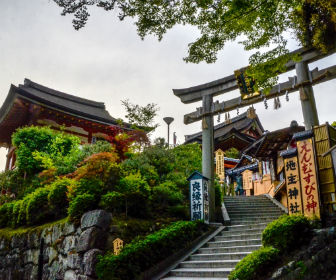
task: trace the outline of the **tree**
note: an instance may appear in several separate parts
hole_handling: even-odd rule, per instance
[[[199,30],[201,35],[195,42],[189,44],[188,56],[184,58],[186,62],[198,63],[202,61],[212,63],[216,61],[218,51],[224,48],[227,42],[240,39],[246,50],[256,50],[250,58],[251,69],[249,73],[256,81],[255,87],[267,89],[277,81],[276,75],[284,71],[284,65],[289,60],[298,58],[291,57],[287,47],[288,39],[288,33],[292,33],[299,44],[306,47],[314,47],[325,52],[336,46],[336,2],[328,0],[195,0],[107,0],[54,0],[63,10],[62,15],[74,14],[73,26],[77,30],[84,27],[90,15],[87,7],[95,5],[108,11],[115,9],[119,11],[118,17],[121,21],[127,17],[134,18],[139,36],[143,39],[146,35],[153,34],[161,40],[164,34],[170,29],[179,24],[196,26]],[[268,48],[267,52],[260,52],[259,48]]]
[[[150,103],[145,106],[140,106],[135,104],[129,103],[131,102],[127,99],[121,101],[126,111],[127,112],[126,117],[131,124],[141,128],[147,131],[152,131],[156,129],[159,125],[158,124],[154,124],[154,119],[157,115],[157,113],[159,109],[156,104],[152,103]]]

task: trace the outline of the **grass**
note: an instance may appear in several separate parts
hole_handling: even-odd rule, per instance
[[[59,224],[64,224],[68,222],[68,217],[65,218],[38,226],[26,227],[22,227],[14,229],[12,228],[4,228],[0,229],[0,238],[4,238],[8,240],[10,240],[13,236],[26,234],[28,233],[35,232],[40,233],[46,228]]]

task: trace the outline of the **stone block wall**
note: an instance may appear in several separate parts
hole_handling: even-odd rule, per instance
[[[43,264],[43,280],[57,279],[61,280],[87,280],[96,279],[95,270],[98,255],[103,253],[107,245],[107,241],[109,237],[109,228],[111,224],[112,218],[111,214],[102,210],[94,210],[83,215],[79,226],[69,223],[61,223],[46,227],[39,231],[37,230],[15,235],[10,238],[0,236],[0,280],[34,280],[38,279],[38,270],[41,239],[44,238],[43,255],[40,262]]]

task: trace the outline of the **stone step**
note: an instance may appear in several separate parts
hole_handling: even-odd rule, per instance
[[[262,235],[260,230],[260,232],[248,234],[243,234],[245,233],[239,234],[234,234],[234,236],[232,232],[229,232],[232,234],[225,236],[221,236],[219,235],[214,237],[214,242],[221,241],[240,240],[238,239],[243,240],[256,239],[260,239],[261,240]]]
[[[208,242],[207,244],[208,248],[227,247],[235,246],[254,245],[260,245],[261,243],[261,238],[257,239],[247,239],[243,240],[243,239],[238,238],[234,240],[216,241]]]
[[[220,233],[221,235],[226,233],[229,232],[233,232],[240,231],[240,232],[248,230],[254,230],[261,229],[263,230],[267,225],[267,223],[263,222],[264,223],[260,223],[248,225],[232,225],[227,227],[227,230],[224,230]]]
[[[264,227],[262,228],[253,229],[237,230],[224,232],[221,234],[217,236],[220,237],[224,237],[224,238],[229,236],[233,234],[236,235],[240,235],[253,234],[257,234],[261,235],[264,229]]]
[[[230,203],[225,203],[224,201],[224,204],[226,208],[230,208],[235,207],[235,208],[250,207],[268,207],[266,206],[273,207],[278,207],[275,205],[271,202],[258,202],[254,203],[246,202],[247,203],[243,202],[235,203],[234,202]]]
[[[277,210],[283,212],[279,207],[270,206],[262,207],[227,207],[226,205],[226,210],[229,212],[247,211],[259,211],[264,212],[272,210]]]
[[[191,279],[196,280],[228,280],[228,278],[224,278],[220,277],[221,278],[213,277],[209,277],[211,278],[205,277],[194,277]],[[169,276],[161,279],[162,280],[189,280],[192,278],[188,277],[181,277]]]
[[[252,216],[240,217],[230,217],[231,219],[231,221],[241,221],[239,220],[245,221],[249,221],[253,222],[254,221],[259,221],[259,223],[265,221],[272,221],[278,218],[279,217],[278,215],[260,216],[254,215],[250,215]]]
[[[235,246],[227,247],[223,247],[205,248],[200,248],[198,251],[199,253],[204,254],[226,253],[241,252],[243,252],[247,250],[250,251],[254,251],[260,248],[261,246],[261,241],[260,244],[256,245]]]
[[[276,219],[280,217],[281,215],[282,214],[274,213],[251,213],[233,214],[229,213],[229,216],[231,220],[233,220],[241,218],[247,219],[251,218],[253,219],[261,217],[262,218],[268,218],[270,217]]]
[[[284,212],[279,209],[270,208],[268,209],[263,208],[259,209],[250,209],[232,210],[231,210],[227,212],[231,215],[248,214],[274,214],[272,213],[279,214],[284,214],[282,213]]]
[[[231,225],[253,225],[258,223],[261,221],[257,221],[243,220],[233,220],[232,222],[231,220]],[[263,220],[263,222],[269,223],[273,221],[273,219],[268,219],[270,220]]]
[[[209,260],[235,260],[239,259],[239,260],[243,258],[247,255],[251,253],[253,251],[247,251],[247,250],[244,252],[240,252],[226,253],[222,253],[204,254],[197,254],[191,255],[189,259],[190,261],[199,260]]]
[[[191,268],[179,268],[171,271],[170,274],[171,276],[184,277],[192,277],[190,278],[197,277],[227,277],[230,273],[232,270],[232,268],[210,268],[212,269],[202,268],[197,269]]]
[[[179,268],[234,268],[236,265],[240,260],[213,260],[209,261],[186,261],[182,262],[179,266]]]

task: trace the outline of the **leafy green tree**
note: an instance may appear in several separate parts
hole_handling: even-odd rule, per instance
[[[239,150],[238,150],[235,148],[231,148],[225,151],[225,156],[231,158],[238,159],[240,158],[239,154],[240,154]]]
[[[34,174],[43,170],[57,166],[61,168],[73,167],[71,163],[78,153],[80,140],[78,137],[61,132],[57,132],[47,127],[42,127],[33,126],[29,127],[25,127],[17,130],[12,137],[12,142],[15,147],[16,145],[17,164],[18,169],[29,174]]]
[[[284,65],[290,58],[287,46],[290,32],[299,44],[306,47],[314,47],[326,52],[335,46],[336,26],[336,2],[328,0],[195,0],[175,0],[171,1],[161,0],[78,0],[73,1],[63,0],[54,0],[63,10],[62,15],[74,14],[73,26],[77,30],[84,27],[90,15],[88,8],[95,5],[108,11],[117,9],[120,21],[128,17],[134,18],[139,36],[143,38],[147,35],[156,35],[160,41],[164,34],[178,24],[196,26],[200,32],[200,37],[194,42],[189,44],[189,52],[184,61],[196,63],[203,61],[210,63],[216,61],[218,52],[230,41],[240,40],[246,50],[255,50],[254,54],[249,58],[252,69],[250,73],[256,81],[256,87],[263,88],[268,88],[275,83],[277,74],[284,71]],[[259,52],[260,48],[268,48],[267,52]]]
[[[150,103],[145,106],[141,106],[136,104],[132,104],[128,99],[121,101],[126,111],[127,112],[126,117],[131,124],[135,126],[143,129],[147,131],[152,131],[156,129],[159,125],[158,124],[154,124],[154,119],[157,115],[157,113],[159,109],[156,104],[152,103]]]

